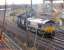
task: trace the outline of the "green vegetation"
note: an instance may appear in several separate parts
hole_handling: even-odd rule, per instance
[[[61,19],[64,23],[64,18],[60,18]]]
[[[64,30],[64,26],[62,26],[58,27],[62,30]]]
[[[60,29],[64,30],[64,26],[60,26]],[[64,18],[59,18],[63,21],[61,22],[64,22]]]
[[[16,16],[16,15],[15,11],[14,13],[11,13],[10,16]]]
[[[28,8],[24,9],[26,8],[18,8],[14,10],[10,15],[11,16],[15,16],[21,14],[26,13],[26,10],[29,14],[31,10],[32,9]]]

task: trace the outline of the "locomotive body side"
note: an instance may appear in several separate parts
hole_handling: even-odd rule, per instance
[[[25,29],[27,29],[27,30],[35,33],[37,29],[37,33],[40,37],[40,35],[43,36],[44,35],[45,36],[49,36],[50,35],[51,36],[55,34],[55,30],[56,30],[54,25],[56,24],[54,22],[50,23],[52,22],[47,22],[51,20],[46,20],[35,18],[27,18],[27,19],[23,17],[18,17],[18,22],[17,20],[18,24],[17,22],[18,26],[19,26]],[[27,23],[27,27],[26,25]]]

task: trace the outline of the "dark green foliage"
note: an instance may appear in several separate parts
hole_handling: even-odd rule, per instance
[[[15,13],[11,13],[10,16],[15,16]]]
[[[60,18],[61,19],[64,23],[64,18]]]

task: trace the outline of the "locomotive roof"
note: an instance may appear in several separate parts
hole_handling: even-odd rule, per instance
[[[25,18],[28,17],[26,18],[30,17],[30,14],[29,14],[24,13],[19,15],[16,17]]]
[[[16,17],[24,17],[25,13],[21,14]]]
[[[44,24],[51,23],[55,24],[55,21],[51,20],[48,21]]]
[[[46,20],[38,18],[28,18],[27,20],[32,22],[44,24],[50,20]]]

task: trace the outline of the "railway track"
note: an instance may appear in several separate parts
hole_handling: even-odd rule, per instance
[[[58,50],[62,49],[60,50],[64,50],[64,32],[60,31],[59,31],[55,34],[54,39],[50,40],[45,38],[40,38],[42,37],[37,36],[37,42],[40,46],[44,46],[48,47],[51,46],[53,48],[57,48]],[[12,32],[13,33],[15,31],[11,31],[11,29],[6,29]],[[16,33],[18,30],[19,29],[15,29]],[[21,35],[25,32],[26,34],[25,29],[23,33],[21,33]],[[32,37],[34,37],[36,35],[34,34]],[[19,32],[21,32],[20,30]],[[32,32],[32,34],[33,34],[33,33]],[[19,36],[19,35],[18,34],[18,36]],[[34,41],[34,38],[33,39]],[[21,41],[21,40],[20,39],[20,41]]]
[[[39,45],[44,46],[42,45],[47,46],[49,46],[56,49],[57,47],[58,50],[62,49],[60,50],[64,50],[64,37],[63,39],[64,35],[63,37],[64,33],[58,33],[60,34],[57,33],[55,37],[53,37],[55,38],[51,40],[44,38],[41,39],[40,37],[37,37],[37,43],[39,43]],[[62,38],[61,39],[61,37],[62,37]]]
[[[54,35],[54,39],[50,40],[45,38],[40,38],[42,37],[37,36],[37,42],[40,46],[44,46],[49,47],[49,46],[56,49],[57,47],[58,50],[62,49],[60,50],[64,50],[64,41],[62,40],[64,40],[63,36],[64,38],[64,33],[62,32],[57,32],[55,36]],[[34,39],[35,34],[31,33],[33,34],[32,38],[33,36],[33,41]],[[22,42],[21,39],[20,41]],[[12,31],[12,33],[13,33],[13,32]],[[24,33],[24,32],[23,31],[23,33]],[[22,33],[21,32],[21,34],[22,34]],[[19,35],[18,34],[18,36],[19,36]]]

